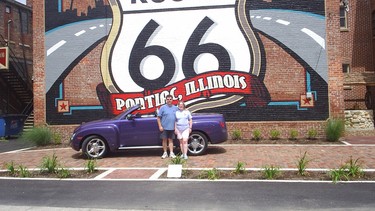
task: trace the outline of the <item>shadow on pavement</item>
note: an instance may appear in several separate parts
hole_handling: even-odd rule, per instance
[[[33,147],[35,146],[35,144],[31,142],[22,140],[20,137],[13,136],[9,138],[4,138],[0,139],[0,153],[2,153],[17,150]]]
[[[161,147],[160,149],[134,149],[122,150],[114,152],[111,152],[104,157],[106,157],[110,158],[123,157],[141,157],[139,156],[146,157],[157,157],[161,156],[162,152],[162,151]],[[226,152],[226,151],[223,147],[215,146],[209,146],[205,154],[222,154]],[[74,159],[87,159],[87,157],[80,152],[78,152],[72,155],[73,160]],[[175,154],[178,155],[180,151],[179,152],[179,148],[178,148],[174,150]]]

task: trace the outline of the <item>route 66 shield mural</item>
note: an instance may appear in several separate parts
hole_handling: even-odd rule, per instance
[[[267,89],[258,77],[261,71],[261,56],[258,41],[251,28],[246,14],[245,1],[226,0],[212,1],[191,0],[187,1],[167,1],[157,4],[141,4],[136,1],[119,1],[110,2],[114,13],[112,29],[103,52],[101,69],[105,86],[109,90],[113,112],[116,114],[133,105],[141,103],[143,113],[150,113],[163,104],[166,95],[171,94],[175,100],[184,100],[192,112],[199,110],[231,104],[245,98],[252,104],[256,106],[265,106],[269,101],[269,95]]]
[[[224,114],[227,121],[315,120],[321,120],[328,117],[327,77],[327,66],[325,48],[325,32],[324,1],[317,1],[315,5],[308,1],[302,0],[299,5],[258,0],[121,0],[96,1],[95,5],[84,0],[78,4],[61,0],[57,4],[47,3],[46,11],[59,7],[60,13],[46,12],[47,68],[47,117],[50,123],[75,123],[115,115],[136,104],[141,104],[140,114],[151,114],[164,103],[166,95],[172,95],[175,101],[183,100],[191,112],[216,112]],[[78,10],[88,12],[85,17],[76,16],[69,22],[72,12]],[[65,23],[55,23],[59,16],[64,17]],[[69,30],[75,35],[74,39],[67,35]],[[65,47],[67,48],[64,54],[58,52]],[[74,42],[82,36],[82,40]],[[90,38],[84,38],[91,33]],[[90,5],[86,8],[85,3]]]

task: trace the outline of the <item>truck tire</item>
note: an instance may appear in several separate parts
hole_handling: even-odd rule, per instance
[[[85,139],[82,145],[82,152],[90,159],[95,159],[102,158],[106,155],[108,151],[108,147],[106,141],[102,138],[98,136],[94,135],[92,136],[90,136]]]
[[[202,133],[200,132],[194,131],[190,134],[188,142],[188,154],[194,156],[196,156],[204,154],[206,152],[208,145],[208,140],[206,136]]]

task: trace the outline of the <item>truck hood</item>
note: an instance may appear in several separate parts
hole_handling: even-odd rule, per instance
[[[86,128],[88,127],[92,128],[96,126],[100,126],[112,124],[113,122],[113,120],[111,119],[102,119],[100,120],[96,120],[88,122],[83,123],[74,130],[76,131],[81,130]]]

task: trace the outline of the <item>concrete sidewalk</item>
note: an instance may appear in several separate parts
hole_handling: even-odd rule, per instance
[[[296,168],[296,163],[305,151],[310,161],[308,168],[317,169],[327,169],[338,168],[352,157],[354,159],[359,158],[364,169],[375,169],[375,137],[371,137],[363,139],[353,137],[345,140],[345,144],[341,143],[326,145],[311,145],[307,144],[301,145],[278,145],[274,144],[266,145],[259,144],[253,145],[210,145],[206,155],[194,157],[190,156],[186,166],[188,168],[234,168],[238,161],[246,163],[246,168],[262,168],[267,165],[273,165],[282,168]],[[161,159],[161,149],[156,149],[148,150],[131,150],[114,153],[103,159],[97,160],[97,167],[108,169],[107,173],[101,176],[102,179],[148,179],[153,177],[159,171],[167,168],[171,159]],[[3,167],[0,169],[5,169],[3,164],[12,162],[16,165],[22,165],[30,169],[39,168],[42,162],[43,157],[55,155],[64,168],[84,168],[87,162],[84,156],[70,148],[56,148],[54,149],[14,151],[0,153],[0,163]]]

